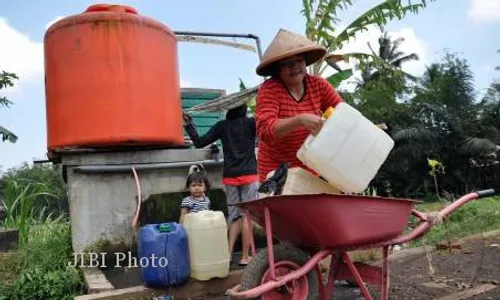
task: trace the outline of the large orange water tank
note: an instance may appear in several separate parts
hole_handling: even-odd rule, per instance
[[[128,145],[144,145],[159,144],[178,146],[184,143],[182,124],[182,111],[178,65],[177,42],[175,35],[168,27],[150,18],[139,15],[135,9],[127,6],[98,4],[90,6],[84,13],[65,18],[55,23],[47,30],[44,41],[47,126],[47,137],[49,151],[69,147],[100,147]]]

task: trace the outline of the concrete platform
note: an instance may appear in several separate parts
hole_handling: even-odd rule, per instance
[[[199,281],[191,280],[185,285],[168,289],[154,289],[143,286],[138,286],[115,290],[98,292],[96,293],[75,297],[75,300],[120,300],[127,299],[131,300],[136,299],[150,299],[153,297],[164,295],[172,295],[176,299],[188,299],[197,297],[212,296],[222,294],[228,289],[234,287],[240,283],[243,270],[237,270],[235,271],[231,271],[228,277],[221,279],[213,279],[209,281]],[[102,287],[105,279],[97,280],[88,280],[86,276],[86,283],[89,282],[90,284],[89,288],[95,291]]]

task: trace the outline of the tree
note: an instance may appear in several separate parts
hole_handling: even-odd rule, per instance
[[[471,160],[482,161],[497,149],[495,144],[484,130],[481,112],[481,105],[475,104],[475,92],[473,86],[473,76],[467,61],[452,54],[446,54],[442,61],[428,66],[415,92],[415,96],[409,103],[409,113],[411,120],[408,127],[395,132],[393,136],[396,146],[390,155],[384,169],[386,178],[392,178],[391,182],[397,183],[393,189],[402,194],[408,194],[412,190],[417,191],[424,184],[425,190],[427,184],[422,176],[428,172],[427,158],[435,159],[443,163],[447,170],[439,186],[445,190],[459,193],[463,192],[462,187],[479,185],[471,170]]]
[[[18,78],[15,73],[10,73],[3,71],[0,74],[0,90],[8,87],[12,87],[14,85],[13,80]],[[3,142],[7,140],[11,142],[11,143],[15,143],[18,139],[16,135],[5,128],[1,126],[0,127],[0,136]],[[12,103],[12,102],[5,97],[0,97],[0,107],[4,106],[5,107],[9,108]]]
[[[379,44],[378,55],[372,48],[370,44],[369,46],[373,55],[377,56],[379,60],[383,61],[385,63],[380,69],[376,69],[372,64],[368,63],[362,72],[363,85],[378,78],[381,76],[381,72],[385,71],[400,70],[403,64],[410,61],[418,60],[419,58],[416,53],[406,54],[398,49],[405,40],[405,39],[401,37],[395,40],[393,40],[389,37],[387,32],[385,32],[378,40]],[[405,72],[401,71],[405,77],[412,80],[416,80],[415,77]],[[384,65],[389,65],[391,68],[384,67]]]
[[[342,81],[348,78],[353,74],[352,69],[342,70],[337,64],[337,62],[343,60],[348,62],[351,59],[358,59],[361,63],[371,57],[373,63],[390,66],[382,61],[372,54],[366,53],[347,53],[341,54],[337,53],[351,38],[355,38],[358,33],[368,29],[369,26],[375,25],[381,27],[387,24],[390,20],[397,19],[403,19],[407,13],[418,13],[422,8],[426,7],[428,0],[408,0],[407,5],[403,5],[404,0],[386,0],[368,10],[349,24],[345,29],[338,33],[335,27],[340,21],[337,17],[337,11],[346,9],[353,5],[353,0],[303,0],[303,8],[302,13],[306,19],[306,35],[311,40],[326,48],[329,54],[323,59],[311,66],[311,74],[323,74],[329,65],[339,72],[327,78],[333,85],[337,85]]]

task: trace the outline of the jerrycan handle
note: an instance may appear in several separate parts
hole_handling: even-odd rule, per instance
[[[322,117],[323,121],[327,120],[333,113],[335,109],[333,107],[329,107],[322,115]],[[307,149],[311,142],[313,141],[314,137],[313,135],[309,135],[306,140],[305,140],[303,144],[304,144],[304,148]]]
[[[204,211],[201,211],[202,215],[205,217],[213,217],[214,215],[214,211],[208,210]]]
[[[312,143],[314,139],[314,137],[311,133],[306,139],[303,144],[305,149],[309,149],[308,148],[311,142]]]

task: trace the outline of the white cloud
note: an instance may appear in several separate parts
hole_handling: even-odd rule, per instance
[[[38,80],[43,74],[44,68],[43,43],[38,43],[33,41],[26,35],[9,26],[8,21],[0,17],[0,69],[8,72],[15,73],[19,78],[13,90],[19,87],[24,82]]]
[[[52,20],[47,23],[45,27],[46,30],[55,23],[60,20],[66,17],[64,16],[58,16],[56,17]]]
[[[181,78],[180,83],[181,88],[184,88],[193,87],[193,84],[189,81],[182,79]]]
[[[401,66],[404,71],[416,76],[421,75],[425,70],[425,66],[428,61],[428,46],[424,41],[417,37],[412,28],[402,28],[397,31],[389,31],[387,35],[393,40],[401,37],[405,39],[400,45],[399,50],[406,54],[416,53],[419,57],[419,60],[407,62]],[[377,54],[379,45],[378,40],[382,34],[378,27],[373,26],[366,31],[357,34],[355,39],[352,38],[342,49],[337,52],[342,53],[359,52],[364,53],[372,53],[368,45],[368,42]],[[338,63],[341,68],[354,67],[353,63],[348,65],[344,63]],[[342,88],[348,88],[349,84],[347,83],[342,85]],[[359,72],[355,72],[355,78],[360,76]]]
[[[500,0],[471,0],[470,5],[468,11],[468,15],[469,19],[476,23],[482,23],[500,21]]]
[[[487,63],[481,66],[481,71],[486,72],[493,72],[495,69],[496,68],[492,65]]]

